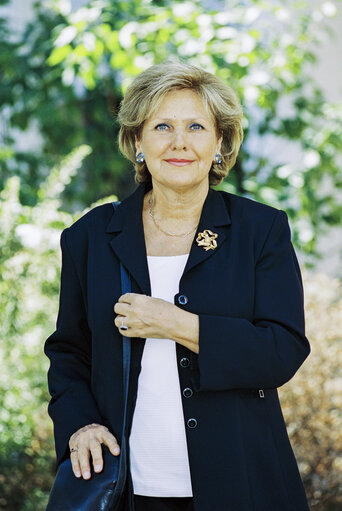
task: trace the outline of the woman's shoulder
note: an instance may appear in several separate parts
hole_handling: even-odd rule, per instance
[[[109,202],[94,207],[85,211],[80,218],[75,221],[69,228],[75,232],[79,230],[86,230],[94,226],[99,227],[102,223],[106,228],[106,226],[110,220],[113,213],[113,205]]]
[[[273,206],[262,203],[249,198],[226,192],[221,191],[220,193],[225,202],[231,218],[231,222],[236,232],[243,232],[245,237],[249,237],[254,240],[257,246],[263,246],[266,240],[272,235],[288,241],[291,239],[291,230],[286,212]]]
[[[232,219],[238,219],[241,221],[246,221],[254,223],[265,222],[273,222],[276,217],[283,216],[287,217],[285,212],[273,206],[259,202],[251,198],[223,191],[219,191],[224,200],[231,215]]]
[[[107,226],[113,214],[113,207],[112,203],[106,203],[94,207],[86,212],[72,224],[63,231],[62,236],[68,237],[68,244],[80,246],[86,244],[90,235],[94,232],[106,231]]]
[[[226,201],[230,203],[232,209],[242,212],[254,214],[257,213],[261,215],[268,215],[273,216],[279,212],[280,210],[274,206],[269,205],[255,200],[252,198],[231,193],[231,192],[220,191],[220,193]]]

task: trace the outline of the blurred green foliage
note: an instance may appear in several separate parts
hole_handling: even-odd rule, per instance
[[[73,216],[60,210],[58,196],[90,150],[86,145],[78,149],[65,160],[62,167],[53,169],[48,179],[38,188],[36,207],[23,206],[19,200],[20,182],[18,177],[10,177],[0,195],[0,356],[1,363],[0,389],[0,508],[15,511],[37,511],[51,484],[53,442],[52,429],[47,413],[48,394],[46,381],[47,361],[42,352],[42,343],[47,333],[54,330],[58,303],[60,255],[59,250],[60,231],[74,220]]]
[[[312,77],[312,66],[316,63],[315,51],[328,31],[327,18],[338,11],[333,2],[321,2],[315,10],[307,0],[234,0],[203,3],[199,0],[180,2],[144,0],[123,1],[93,0],[72,13],[69,0],[46,0],[35,4],[33,19],[20,38],[9,37],[4,20],[0,25],[0,39],[5,51],[1,53],[1,67],[0,104],[9,129],[4,133],[0,151],[1,174],[0,187],[9,176],[19,172],[23,180],[22,199],[25,204],[33,204],[37,188],[54,164],[80,144],[85,143],[92,147],[92,155],[84,161],[79,175],[66,190],[63,197],[66,208],[72,210],[114,192],[120,196],[126,195],[133,187],[131,166],[118,153],[116,142],[117,128],[114,118],[126,86],[135,75],[152,64],[176,56],[215,73],[237,90],[245,109],[245,140],[235,169],[221,187],[286,209],[290,216],[295,244],[308,254],[315,252],[317,236],[326,226],[338,224],[342,217],[342,206],[334,191],[342,189],[342,177],[340,172],[342,141],[342,107],[326,99]],[[37,130],[37,146],[13,151],[14,138],[23,137],[29,128]]]
[[[43,340],[53,331],[57,313],[60,267],[59,232],[73,222],[84,208],[95,202],[125,196],[133,187],[133,170],[117,151],[115,116],[124,91],[131,79],[148,66],[167,58],[178,57],[214,72],[237,90],[245,109],[245,139],[238,162],[229,177],[220,187],[286,209],[290,216],[295,244],[310,256],[315,251],[317,238],[323,229],[340,222],[342,206],[338,195],[341,189],[342,106],[329,103],[311,77],[317,47],[327,31],[327,16],[334,13],[334,4],[322,1],[314,12],[307,0],[237,0],[211,3],[143,0],[121,1],[93,0],[73,13],[68,0],[44,0],[35,4],[33,18],[22,34],[12,35],[5,19],[0,19],[0,117],[2,124],[0,148],[0,362],[0,510],[21,511],[42,511],[53,479],[54,463],[52,428],[46,410],[48,396],[46,382],[47,361],[42,353]],[[289,430],[298,455],[313,509],[321,509],[319,498],[341,497],[336,483],[341,471],[340,455],[335,446],[336,439],[326,430],[322,449],[313,451],[309,437],[303,437],[306,431],[318,443],[322,423],[334,428],[337,423],[332,383],[326,387],[308,370],[302,382],[284,392],[284,406],[289,418]],[[324,344],[326,337],[320,330],[321,354],[326,373],[334,369],[334,385],[339,382],[336,351],[341,334],[333,333],[334,349]],[[318,322],[332,308],[314,294],[309,306]],[[329,404],[317,423],[309,421],[311,401],[316,408],[321,399]],[[340,321],[341,310],[335,307],[330,325]],[[315,358],[315,375],[323,365]]]
[[[60,272],[60,253],[59,246],[60,232],[78,218],[82,213],[72,215],[61,210],[60,196],[91,150],[89,146],[81,146],[62,161],[61,165],[52,169],[49,176],[38,188],[35,206],[22,205],[20,201],[20,179],[16,176],[10,177],[0,195],[0,362],[0,508],[12,511],[36,511],[42,509],[51,485],[55,465],[52,426],[47,413],[48,394],[46,377],[48,362],[42,351],[43,343],[48,334],[54,330],[57,313]],[[117,200],[114,195],[105,200]]]

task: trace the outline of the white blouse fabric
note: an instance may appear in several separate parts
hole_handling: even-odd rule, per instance
[[[142,359],[142,367],[139,377],[137,398],[130,437],[130,462],[134,493],[138,495],[157,497],[187,497],[192,496],[192,492],[183,411],[177,365],[175,342],[173,340],[147,338],[145,344]],[[148,262],[152,297],[160,298],[174,304],[174,295],[179,292],[179,283],[189,254],[174,256],[147,256]]]

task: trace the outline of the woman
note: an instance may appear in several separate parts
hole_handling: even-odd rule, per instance
[[[304,332],[303,296],[300,272],[291,241],[287,217],[283,211],[231,194],[210,189],[210,185],[220,183],[235,162],[242,139],[242,109],[233,90],[213,75],[190,65],[172,62],[153,66],[138,76],[128,89],[120,109],[120,149],[136,167],[137,190],[120,204],[114,214],[111,203],[95,208],[61,234],[62,268],[60,307],[56,330],[47,341],[45,350],[51,361],[49,384],[52,397],[49,408],[55,429],[57,464],[70,455],[75,476],[88,479],[103,466],[101,444],[107,445],[114,456],[120,452],[123,413],[121,335],[132,337],[132,352],[127,437],[129,441],[129,476],[127,486],[127,510],[260,511],[304,511],[309,509],[280,409],[277,389],[291,378],[309,354],[309,345]],[[132,275],[132,293],[120,296],[120,260]]]

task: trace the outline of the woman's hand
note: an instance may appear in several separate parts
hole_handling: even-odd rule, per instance
[[[112,454],[116,456],[120,454],[120,448],[115,437],[110,432],[107,427],[99,424],[91,424],[77,430],[69,439],[70,457],[73,471],[76,477],[82,477],[85,479],[90,479],[91,473],[89,459],[89,454],[91,454],[95,473],[96,472],[101,472],[103,468],[103,460],[101,443],[107,446]]]
[[[114,311],[117,315],[114,322],[121,334],[130,337],[152,338],[165,339],[171,339],[198,353],[199,323],[198,316],[189,312],[183,310],[171,303],[161,299],[135,293],[126,293],[120,297],[114,307]],[[122,319],[128,328],[126,331],[119,328],[122,324]]]
[[[144,295],[133,293],[126,293],[120,297],[118,302],[114,305],[114,312],[119,315],[115,319],[115,324],[119,329],[124,317],[125,324],[129,329],[129,331],[120,330],[121,334],[131,337],[154,338],[166,338],[167,332],[167,326],[172,317],[175,312],[176,306],[164,300]]]

